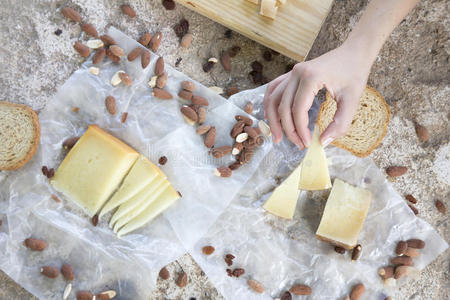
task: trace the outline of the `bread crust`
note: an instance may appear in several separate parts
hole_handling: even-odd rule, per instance
[[[33,157],[36,152],[40,139],[40,124],[39,119],[35,111],[30,107],[26,105],[22,104],[17,104],[5,101],[0,101],[0,106],[7,106],[14,107],[22,109],[26,111],[30,114],[32,123],[34,130],[34,140],[32,145],[30,145],[30,148],[27,154],[18,162],[12,165],[0,166],[0,170],[9,171],[18,169],[24,166]]]
[[[380,101],[384,106],[386,110],[387,114],[387,119],[383,127],[383,131],[378,139],[369,149],[369,150],[363,153],[356,152],[356,151],[342,143],[337,140],[332,140],[334,141],[330,143],[335,146],[343,149],[350,152],[354,155],[358,157],[362,157],[362,158],[367,156],[373,152],[373,150],[377,148],[384,138],[387,132],[390,118],[390,110],[388,105],[384,99],[378,91],[371,87],[367,85],[366,89],[377,96],[380,100]],[[335,101],[329,92],[327,90],[326,95],[326,101],[320,105],[316,123],[318,123],[325,111],[327,106],[331,101]]]

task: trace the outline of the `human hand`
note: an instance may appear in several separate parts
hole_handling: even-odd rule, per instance
[[[274,143],[278,143],[283,139],[283,130],[286,137],[301,149],[308,147],[311,141],[311,134],[308,128],[308,112],[318,91],[325,87],[337,103],[337,110],[333,120],[321,135],[321,142],[324,147],[334,139],[344,135],[348,130],[357,109],[360,97],[366,85],[372,61],[364,57],[363,52],[355,51],[352,44],[344,44],[340,47],[335,49],[313,60],[297,64],[292,71],[278,77],[268,84],[264,99],[265,116],[269,123],[273,136]]]

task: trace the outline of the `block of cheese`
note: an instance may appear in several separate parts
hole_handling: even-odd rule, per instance
[[[107,133],[95,125],[91,125],[67,155],[55,173],[51,183],[55,189],[61,192],[68,198],[85,209],[90,216],[93,216],[117,188],[136,160],[139,155],[136,151],[117,138]]]
[[[357,245],[357,241],[367,215],[371,200],[371,195],[370,191],[357,187],[351,185],[339,179],[335,179],[333,187],[327,201],[321,221],[316,233],[317,238],[331,243],[347,249],[351,249]]]
[[[106,202],[99,215],[100,218],[105,214],[117,207],[128,200],[139,192],[147,185],[159,175],[165,178],[164,173],[154,164],[142,155],[140,155],[121,185],[117,191],[113,195],[111,199]]]
[[[278,7],[276,4],[277,4],[277,0],[261,0],[260,14],[271,19],[275,19],[277,13]]]
[[[152,192],[146,200],[141,202],[137,205],[131,205],[126,207],[123,211],[127,211],[124,215],[121,210],[120,213],[123,215],[119,219],[117,219],[115,224],[113,230],[116,233],[120,228],[131,220],[142,212],[147,207],[169,188],[170,188],[170,184],[168,181],[164,181],[153,193]],[[123,208],[121,206],[119,209]]]
[[[302,169],[300,174],[299,189],[306,190],[320,190],[327,189],[331,187],[331,182],[328,168],[327,161],[324,150],[320,142],[320,134],[319,127],[315,125],[312,137],[312,141],[302,162]]]
[[[169,182],[164,178],[166,177],[158,176],[139,192],[128,200],[120,205],[119,207],[113,215],[109,224],[111,228],[118,220],[136,207],[144,203],[163,185]]]
[[[151,221],[174,203],[178,199],[181,197],[179,195],[170,185],[159,198],[154,201],[139,214],[135,217],[118,231],[117,234],[120,237],[143,226],[147,223]]]
[[[301,164],[288,176],[283,183],[276,188],[268,199],[263,206],[264,209],[270,213],[277,216],[288,219],[292,219],[294,214],[297,202],[300,192],[298,188],[298,184],[300,176],[301,168]]]

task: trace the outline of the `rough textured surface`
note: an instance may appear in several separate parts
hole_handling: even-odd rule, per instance
[[[282,56],[276,56],[272,62],[264,62],[262,55],[265,48],[235,33],[228,39],[224,37],[225,28],[178,5],[175,11],[165,11],[158,0],[133,0],[128,2],[137,10],[137,17],[133,19],[123,16],[120,10],[121,2],[103,0],[95,1],[82,0],[64,1],[2,1],[0,5],[0,38],[3,42],[0,51],[1,62],[0,83],[4,100],[31,105],[36,110],[42,109],[57,89],[78,67],[82,59],[71,47],[77,39],[86,39],[77,25],[64,19],[58,11],[61,6],[68,5],[78,10],[84,18],[94,25],[101,35],[107,26],[113,25],[136,39],[144,32],[161,30],[164,36],[159,53],[164,55],[167,63],[174,65],[178,58],[183,58],[177,69],[208,86],[214,85],[224,87],[235,85],[242,89],[255,87],[246,75],[251,71],[250,63],[256,59],[264,63],[264,75],[272,79],[285,71],[285,66],[293,62]],[[450,97],[449,38],[449,3],[444,0],[422,0],[417,7],[394,32],[383,48],[373,68],[369,81],[385,98],[390,105],[393,117],[383,144],[371,155],[381,169],[392,164],[409,166],[408,173],[394,181],[394,185],[399,192],[405,194],[412,193],[418,200],[419,216],[433,225],[444,238],[450,236],[448,217],[439,213],[434,206],[435,199],[439,199],[449,206],[450,109],[447,102]],[[160,280],[152,299],[222,299],[203,273],[188,254],[168,266],[172,278],[165,281]],[[308,57],[313,58],[339,45],[357,21],[367,1],[352,0],[346,1],[336,1]],[[449,255],[447,251],[421,273],[420,279],[411,281],[396,294],[394,299],[444,299],[450,294],[449,271]],[[210,57],[218,57],[221,51],[237,44],[243,49],[232,61],[232,73],[225,73],[218,63],[210,73],[203,73],[201,66]],[[35,299],[0,271],[0,299]],[[179,42],[172,28],[183,17],[189,20],[194,38],[189,49],[179,48]],[[413,120],[428,127],[431,137],[426,143],[420,143],[415,133]],[[187,286],[182,290],[175,285],[173,278],[183,269],[189,277]],[[53,33],[60,28],[63,33],[58,36]]]

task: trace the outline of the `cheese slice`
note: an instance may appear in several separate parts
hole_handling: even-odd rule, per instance
[[[120,237],[143,226],[154,219],[156,217],[173,204],[176,200],[180,198],[179,194],[170,186],[160,195],[160,196],[147,207],[139,214],[131,220],[123,227],[117,232],[118,237]]]
[[[277,0],[263,0],[261,1],[260,14],[271,19],[275,19],[277,13],[278,7],[276,6],[277,2]]]
[[[163,186],[169,182],[163,177],[158,176],[151,182],[142,190],[132,197],[127,201],[120,205],[119,207],[112,217],[108,226],[112,227],[118,220],[136,207],[144,203],[156,192]]]
[[[333,187],[327,201],[321,221],[316,233],[317,238],[334,244],[347,249],[351,249],[355,247],[361,230],[362,230],[371,201],[371,195],[370,191],[357,187],[351,185],[339,179],[335,179]]]
[[[114,193],[111,199],[107,202],[100,212],[99,217],[101,217],[105,214],[117,207],[121,204],[125,202],[142,190],[146,186],[159,175],[165,178],[164,173],[154,164],[141,154],[125,178],[119,189]]]
[[[120,140],[107,133],[95,125],[91,125],[67,155],[51,179],[51,183],[55,189],[61,192],[68,198],[85,209],[90,216],[93,216],[117,188],[140,154]]]
[[[247,0],[247,1],[252,3],[255,4],[259,4],[259,1],[261,0]]]
[[[300,192],[298,188],[298,184],[300,176],[301,168],[301,164],[288,176],[283,183],[276,188],[268,199],[263,206],[264,209],[270,213],[277,216],[288,219],[292,219],[294,214],[297,202]]]
[[[306,190],[320,190],[327,189],[331,187],[331,182],[328,168],[327,161],[324,150],[320,142],[320,132],[319,127],[315,125],[312,137],[312,141],[302,162],[302,167],[300,175],[299,189]]]
[[[277,5],[280,6],[286,4],[287,0],[277,0]]]

